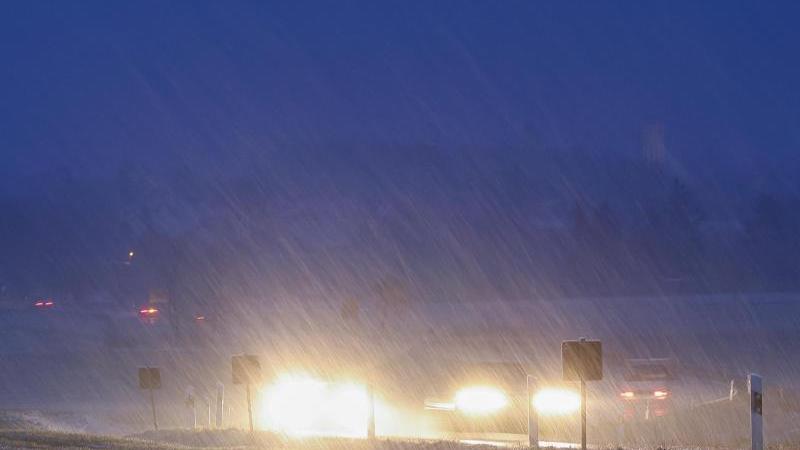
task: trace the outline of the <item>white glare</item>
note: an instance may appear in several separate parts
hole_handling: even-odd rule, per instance
[[[468,387],[457,392],[455,398],[455,404],[457,409],[462,412],[469,414],[479,415],[490,414],[506,407],[508,403],[508,399],[506,395],[502,390],[491,387]]]
[[[534,406],[538,413],[545,415],[564,415],[573,413],[579,409],[580,405],[580,397],[578,393],[570,390],[564,389],[549,388],[540,390],[534,397],[533,402]]]
[[[319,435],[353,437],[365,437],[367,433],[367,423],[369,410],[367,389],[363,386],[355,384],[329,383],[304,376],[300,377],[284,377],[263,391],[260,401],[259,426],[264,429],[283,433],[293,436]]]

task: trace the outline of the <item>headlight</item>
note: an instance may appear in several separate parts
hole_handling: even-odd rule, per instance
[[[369,401],[366,387],[362,385],[324,382],[308,377],[285,377],[263,391],[260,402],[259,424],[262,428],[295,436],[310,435],[331,435],[351,437],[365,437],[367,432],[367,424],[369,412]]]
[[[538,413],[545,415],[563,415],[573,413],[579,409],[580,405],[580,397],[578,393],[570,390],[550,388],[541,390],[534,396],[533,401],[534,406]]]
[[[508,399],[505,393],[500,389],[489,387],[470,387],[459,390],[454,397],[456,409],[467,414],[482,415],[493,413],[507,406]]]

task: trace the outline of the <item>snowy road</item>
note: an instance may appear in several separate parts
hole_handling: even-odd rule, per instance
[[[442,433],[440,439],[447,441],[453,441],[469,445],[486,445],[503,448],[519,448],[527,445],[527,435],[512,433]],[[566,449],[580,448],[580,444],[563,442],[545,441],[539,440],[539,447],[551,448]]]

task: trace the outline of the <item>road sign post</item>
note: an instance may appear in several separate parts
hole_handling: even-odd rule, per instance
[[[244,384],[246,389],[246,396],[249,425],[250,432],[254,431],[251,394],[251,385],[259,383],[261,379],[261,368],[259,360],[256,355],[239,355],[232,357],[232,374],[233,384]]]
[[[763,429],[763,381],[761,376],[756,374],[748,374],[748,383],[750,395],[750,412],[751,434],[751,450],[763,450],[764,446]]]
[[[138,371],[139,383],[140,389],[149,391],[149,398],[151,406],[152,415],[154,430],[158,431],[158,425],[155,401],[154,390],[160,389],[161,383],[160,370],[157,368],[144,367],[146,368],[139,368]]]
[[[224,425],[224,385],[221,381],[217,383],[216,404],[216,408],[215,427],[218,429],[222,429]]]
[[[526,388],[527,417],[528,421],[527,427],[528,433],[528,445],[530,449],[538,449],[538,415],[533,405],[533,398],[535,386],[535,381],[531,375],[527,375]]]
[[[185,402],[187,406],[192,409],[191,429],[197,429],[197,401],[194,388],[193,386],[188,386],[186,392],[186,398]]]
[[[586,450],[587,446],[586,425],[586,414],[587,402],[586,381],[597,381],[603,379],[602,346],[600,341],[592,340],[592,341],[581,338],[576,341],[562,341],[562,373],[564,381],[580,381],[580,389],[581,403],[580,407],[581,421],[581,449]]]
[[[154,430],[157,431],[159,430],[157,418],[157,415],[154,395],[154,391],[153,389],[149,389],[149,397],[151,405],[151,409],[153,422]]]
[[[254,430],[252,407],[250,383],[246,383],[246,398],[248,415],[249,427],[251,434]]]
[[[587,397],[586,388],[586,384],[585,380],[581,377],[580,384],[580,389],[581,403],[580,407],[581,423],[581,450],[587,450],[587,439],[586,424],[587,420],[586,411]]]
[[[376,435],[375,428],[375,411],[374,390],[372,384],[367,384],[367,391],[368,399],[367,436],[369,440],[374,440]]]

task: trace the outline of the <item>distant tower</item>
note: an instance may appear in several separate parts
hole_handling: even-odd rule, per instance
[[[650,164],[659,166],[663,165],[666,156],[665,135],[664,127],[663,123],[657,122],[645,126],[642,133],[642,149],[645,160]]]

